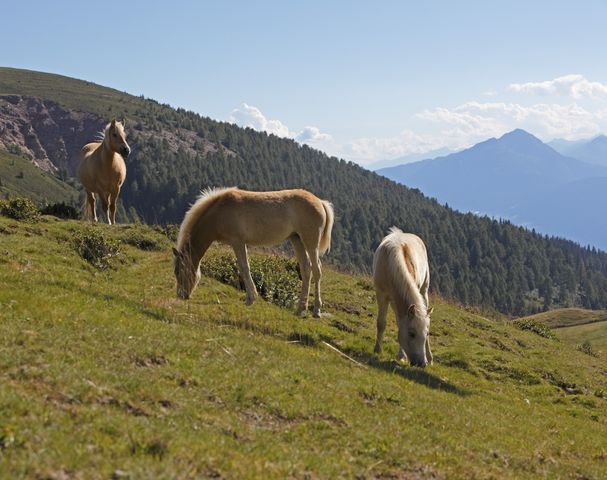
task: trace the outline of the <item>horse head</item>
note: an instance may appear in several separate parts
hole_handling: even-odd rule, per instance
[[[426,354],[427,339],[429,332],[430,318],[433,308],[421,308],[415,305],[410,305],[406,315],[405,328],[399,328],[398,339],[400,346],[406,354],[411,365],[425,367],[428,362]]]
[[[189,253],[180,251],[173,247],[173,260],[174,272],[176,280],[176,292],[178,297],[185,300],[189,299],[191,293],[198,284],[201,277],[200,266],[195,266]]]
[[[120,123],[113,119],[107,128],[106,133],[106,139],[112,151],[120,154],[123,158],[127,158],[131,151],[126,139],[125,127],[126,121],[123,119]]]

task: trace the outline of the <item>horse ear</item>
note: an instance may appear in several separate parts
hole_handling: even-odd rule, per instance
[[[431,315],[434,309],[434,307],[430,307],[429,309],[428,307],[427,314],[430,315]]]
[[[172,251],[174,256],[178,258],[182,255],[181,254],[174,246],[172,249]]]
[[[407,313],[410,319],[411,318],[414,316],[415,312],[415,305],[411,304],[409,308]]]
[[[113,118],[110,125],[112,128],[115,127],[116,121],[115,117],[114,120]]]
[[[121,122],[124,128],[126,125],[126,118],[123,117],[121,121]]]

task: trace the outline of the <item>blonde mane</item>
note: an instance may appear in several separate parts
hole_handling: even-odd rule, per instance
[[[219,197],[228,191],[237,190],[237,187],[220,187],[216,188],[208,188],[203,190],[195,202],[190,208],[186,214],[180,228],[177,241],[177,249],[181,252],[185,243],[189,241],[191,232],[194,226],[202,216],[214,202]]]
[[[389,247],[390,265],[389,269],[395,286],[401,289],[401,297],[418,306],[424,305],[427,309],[424,298],[420,292],[412,275],[406,263],[402,247],[402,243],[399,237],[405,232],[394,226],[389,229],[389,235],[384,239],[384,243]],[[404,277],[405,281],[401,281]]]

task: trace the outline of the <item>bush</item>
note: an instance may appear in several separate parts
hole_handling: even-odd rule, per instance
[[[517,320],[513,322],[516,327],[522,330],[530,331],[536,334],[545,338],[554,339],[556,338],[550,329],[543,324],[533,320],[527,319]]]
[[[74,247],[81,257],[92,265],[100,270],[104,270],[110,268],[112,259],[116,257],[121,253],[119,245],[117,241],[113,239],[105,237],[102,233],[94,228],[90,228],[76,233],[73,239]]]
[[[166,225],[154,225],[154,230],[166,236],[170,240],[174,242],[177,241],[180,226],[175,224],[168,224]]]
[[[300,278],[297,262],[286,258],[274,256],[256,256],[249,258],[252,279],[260,296],[264,299],[279,306],[290,308],[296,305],[298,299],[300,287]],[[236,260],[232,255],[225,253],[214,255],[204,258],[201,264],[201,274],[244,290],[244,283],[240,278]]]
[[[120,238],[122,242],[135,247],[141,250],[148,251],[159,251],[162,247],[160,242],[155,239],[148,236],[141,232],[135,232],[131,231],[126,234]]]
[[[58,203],[49,204],[45,205],[40,211],[41,214],[46,215],[51,215],[59,218],[66,219],[80,219],[80,212],[76,208],[71,205],[67,204],[63,202],[56,202]]]
[[[20,221],[31,222],[35,222],[40,218],[40,213],[36,205],[31,199],[24,197],[17,197],[17,198],[1,201],[0,202],[0,214]]]

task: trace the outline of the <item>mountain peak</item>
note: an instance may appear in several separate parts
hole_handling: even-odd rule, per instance
[[[505,134],[497,140],[504,141],[525,141],[542,142],[538,138],[523,129],[517,128]]]

